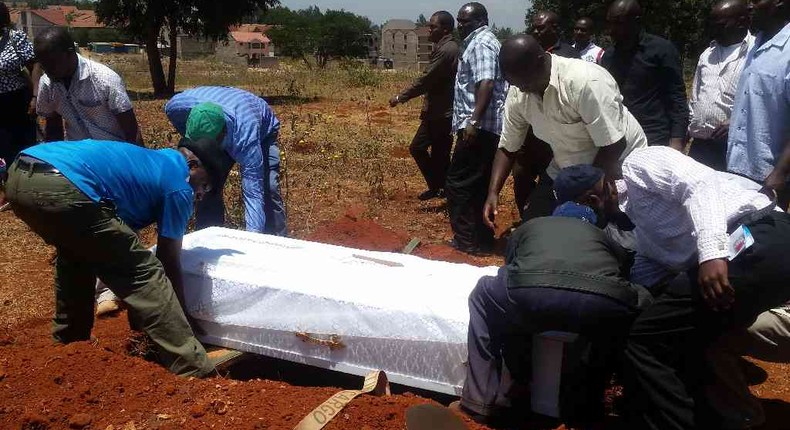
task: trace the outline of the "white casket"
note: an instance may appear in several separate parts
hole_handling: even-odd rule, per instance
[[[469,294],[481,276],[496,274],[497,268],[433,261],[409,255],[368,251],[220,228],[209,228],[184,236],[182,260],[186,289],[186,308],[207,333],[199,338],[206,343],[362,376],[373,370],[385,370],[391,382],[454,395],[460,394],[465,374]]]

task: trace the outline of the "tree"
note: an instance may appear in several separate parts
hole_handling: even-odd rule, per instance
[[[425,14],[420,14],[416,22],[418,27],[428,26],[428,21],[424,15]]]
[[[343,10],[327,10],[324,14],[315,6],[311,8],[293,11],[285,7],[272,8],[260,19],[265,23],[276,26],[268,32],[282,55],[301,60],[310,67],[310,57],[314,57],[319,67],[324,68],[329,60],[336,58],[359,57],[365,57],[368,51],[366,35],[370,34],[373,26],[369,19]]]
[[[278,0],[224,0],[220,2],[212,0],[98,0],[96,4],[96,13],[102,23],[122,29],[145,43],[153,89],[156,95],[166,95],[174,93],[175,87],[177,56],[177,36],[182,33],[215,39],[227,38],[228,28],[232,25],[241,23],[244,18],[255,14],[279,3]],[[165,31],[167,32],[170,48],[168,75],[166,81],[158,45]]]
[[[368,52],[366,35],[371,31],[372,23],[368,18],[356,15],[351,12],[328,10],[321,20],[320,29],[320,36],[316,51],[316,58],[320,67],[325,67],[329,60],[335,58],[354,58],[365,57]]]
[[[675,42],[682,56],[695,56],[708,45],[710,38],[705,23],[708,18],[709,10],[716,0],[653,0],[640,2],[643,11],[642,22],[646,30]],[[595,22],[599,31],[603,30],[605,23],[606,11],[613,0],[534,0],[531,8],[527,12],[525,20],[528,28],[536,11],[549,10],[558,13],[561,18],[561,25],[566,35],[570,35],[576,19],[583,16],[590,16]]]
[[[498,27],[494,24],[491,28],[491,30],[497,38],[498,40],[503,41],[514,35],[515,33],[512,28],[508,27],[502,28]]]

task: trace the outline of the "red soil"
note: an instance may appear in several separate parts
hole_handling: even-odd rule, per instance
[[[355,248],[389,252],[401,252],[408,243],[410,238],[406,235],[384,227],[372,220],[367,219],[360,215],[361,211],[357,209],[352,209],[333,222],[320,225],[314,232],[307,236],[307,240],[340,245]],[[422,243],[411,253],[428,259],[460,263],[479,264],[478,258],[462,253],[447,245],[441,244]]]
[[[78,342],[67,345],[53,345],[48,335],[49,322],[37,321],[0,334],[0,429],[63,429],[67,428],[114,429],[197,429],[220,428],[265,429],[291,429],[314,408],[339,390],[334,388],[298,387],[271,380],[253,380],[243,382],[220,378],[212,378],[203,380],[178,378],[158,366],[128,353],[131,335],[124,317],[99,321],[94,331],[97,342]],[[363,396],[355,399],[326,429],[403,429],[405,408],[430,400],[407,394],[382,398]]]
[[[73,428],[117,430],[148,429],[208,429],[212,428],[267,429],[292,429],[299,420],[341,388],[296,386],[279,380],[282,376],[241,381],[216,377],[203,380],[178,378],[157,365],[146,361],[136,355],[131,340],[135,338],[123,316],[98,321],[94,330],[95,342],[79,342],[68,345],[54,345],[49,336],[49,322],[40,318],[0,330],[0,429],[60,429]],[[364,395],[352,401],[326,428],[330,429],[399,430],[404,429],[405,411],[409,406],[433,401],[407,393],[380,398]],[[353,210],[335,222],[324,225],[312,234],[309,238],[341,245],[386,251],[400,251],[408,241],[408,236],[385,228],[373,221],[360,216],[361,210]],[[764,400],[769,430],[785,428],[790,416],[790,373],[787,366],[758,362],[767,372],[767,380],[752,388]],[[480,264],[478,260],[460,253],[444,245],[424,243],[414,253],[429,258]],[[46,251],[28,255],[33,264],[46,266]],[[528,422],[522,429],[556,428],[556,424]],[[12,250],[0,248],[1,260],[16,258]],[[342,384],[330,379],[310,381],[310,385]],[[277,376],[281,371],[277,361],[265,365],[279,368],[268,372]],[[473,430],[486,429],[464,418]],[[342,388],[359,388],[363,379],[358,377],[358,382]],[[48,278],[38,275],[38,282],[51,283]],[[19,232],[17,237],[28,236],[30,232]],[[38,244],[33,249],[47,250]]]

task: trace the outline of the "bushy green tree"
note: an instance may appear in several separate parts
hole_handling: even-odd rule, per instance
[[[260,18],[262,22],[276,26],[268,32],[272,40],[278,48],[280,55],[302,60],[309,66],[311,57],[315,58],[317,65],[324,68],[330,59],[363,57],[367,55],[367,35],[372,31],[373,25],[369,19],[343,10],[328,10],[324,13],[316,6],[296,11],[283,7],[273,8]]]
[[[706,30],[706,24],[710,9],[716,0],[644,0],[640,2],[643,11],[642,20],[645,30],[669,39],[675,43],[683,56],[696,56],[708,45],[710,38]],[[534,0],[531,8],[527,11],[526,22],[528,29],[532,18],[537,11],[550,10],[559,14],[562,20],[561,24],[566,36],[570,36],[576,19],[583,16],[590,16],[596,22],[598,32],[603,32],[605,28],[606,11],[613,0]]]
[[[96,3],[96,11],[100,21],[108,25],[121,29],[145,42],[154,93],[158,95],[172,94],[175,89],[175,84],[177,57],[177,35],[183,33],[215,39],[221,39],[227,37],[229,27],[272,6],[279,4],[277,0],[99,0]],[[166,81],[158,47],[162,35],[166,30],[170,46],[170,59]]]

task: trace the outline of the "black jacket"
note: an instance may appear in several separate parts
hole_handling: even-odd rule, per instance
[[[642,31],[637,46],[629,51],[624,51],[615,47],[608,48],[603,55],[602,64],[616,80],[624,99],[624,103],[643,128],[650,145],[667,145],[670,138],[685,138],[688,126],[689,116],[682,65],[678,51],[670,41]]]
[[[447,35],[435,45],[430,56],[430,61],[422,76],[415,81],[411,87],[402,92],[399,96],[402,102],[425,94],[421,115],[421,119],[428,119],[451,118],[453,114],[454,88],[459,56],[459,45],[453,40],[451,35]]]

